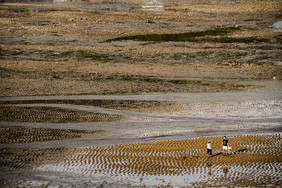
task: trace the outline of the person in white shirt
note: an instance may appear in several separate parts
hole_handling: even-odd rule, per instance
[[[208,141],[207,146],[207,153],[208,155],[212,155],[211,141]]]

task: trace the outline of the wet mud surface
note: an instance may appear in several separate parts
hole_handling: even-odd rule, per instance
[[[281,180],[278,175],[281,161],[280,152],[281,148],[281,100],[280,91],[259,92],[254,93],[248,92],[213,94],[146,95],[86,96],[49,96],[9,97],[1,98],[1,109],[10,110],[10,114],[18,109],[22,110],[21,117],[26,117],[20,122],[16,122],[17,115],[7,121],[1,121],[1,155],[2,183],[12,186],[71,186],[75,185],[88,186],[123,186],[127,187],[136,186],[164,186],[168,185],[179,186],[252,186],[275,185],[281,184]],[[68,115],[70,110],[78,115],[83,112],[91,116],[95,114],[105,114],[109,117],[115,116],[124,117],[110,122],[104,119],[88,122],[89,119],[75,123],[77,119],[70,122],[47,122],[45,118],[50,118],[50,114],[43,115],[39,109],[46,111],[47,109],[61,117],[60,112]],[[230,156],[221,156],[221,143],[222,135],[229,135],[232,151]],[[214,156],[210,157],[206,156],[206,141],[212,139]],[[28,115],[28,110],[32,110],[33,116]],[[36,116],[36,121],[27,121]],[[40,112],[44,122],[40,123]],[[261,170],[254,174],[259,165]]]
[[[15,126],[11,127],[1,126],[0,129],[1,136],[0,137],[0,143],[4,144],[11,143],[23,143],[40,142],[45,141],[60,140],[64,140],[77,138],[85,136],[91,134],[92,136],[95,134],[100,134],[104,132],[102,131],[91,131],[79,130],[75,130],[67,129],[69,130],[51,129],[38,128],[24,127],[17,127]]]
[[[49,186],[69,186],[73,184],[59,180],[66,175],[67,179],[76,176],[80,176],[86,179],[84,186],[91,185],[116,185],[117,180],[120,184],[118,185],[142,186],[202,186],[229,186],[230,184],[236,186],[262,186],[269,185],[278,186],[282,183],[279,175],[281,166],[281,158],[280,154],[281,146],[281,138],[280,134],[273,134],[271,135],[254,135],[230,136],[229,141],[233,151],[226,156],[222,156],[221,145],[222,137],[211,137],[183,140],[177,140],[129,144],[118,145],[99,147],[92,146],[88,147],[80,147],[72,149],[9,149],[1,150],[2,166],[1,164],[2,173],[11,169],[20,170],[22,174],[29,173],[34,174],[28,171],[32,166],[32,171],[38,174],[36,179],[42,175],[41,181],[30,181],[28,177],[23,180],[18,180],[12,183],[8,174],[1,181],[11,185],[15,182],[22,186],[33,186],[39,183],[45,182]],[[211,140],[213,145],[213,156],[206,155],[206,149],[204,149],[208,140]],[[99,178],[106,179],[103,183]],[[53,182],[47,182],[51,178]],[[12,158],[13,163],[9,162]]]
[[[274,0],[203,1],[185,0],[169,1],[165,0],[119,1],[102,0],[77,2],[65,1],[25,1],[1,0],[0,5],[0,182],[0,187],[134,187],[142,186],[193,187],[231,186],[240,187],[281,186],[281,134],[282,130],[281,61],[281,2]],[[231,148],[228,156],[222,156],[222,135],[227,135]],[[212,141],[213,156],[206,156],[206,142]]]
[[[95,94],[140,94],[144,93],[215,92],[238,91],[256,88],[258,85],[249,85],[247,79],[281,79],[281,35],[274,23],[279,23],[281,14],[280,3],[276,1],[247,1],[241,0],[236,2],[202,1],[178,1],[173,3],[169,1],[116,1],[72,2],[42,2],[33,3],[21,1],[5,1],[0,4],[0,37],[1,86],[0,96],[46,95]],[[232,79],[243,79],[238,81],[232,81]]]
[[[69,110],[65,109],[45,107],[40,107],[36,106],[38,107],[1,107],[0,110],[0,115],[1,117],[0,121],[26,122],[30,122],[30,123],[34,122],[51,123],[69,123],[90,122],[99,122],[116,121],[121,120],[124,118],[121,116],[117,115],[113,115],[98,113],[89,113]]]
[[[170,105],[174,104],[173,102],[165,101],[156,101],[136,100],[117,100],[113,99],[109,100],[91,100],[87,99],[81,100],[56,100],[48,99],[49,97],[45,98],[49,100],[29,100],[9,101],[0,101],[1,104],[36,104],[40,103],[49,104],[65,104],[82,105],[93,106],[107,108],[125,110],[137,108],[148,108],[152,107]],[[94,97],[98,97],[94,96],[92,97]]]

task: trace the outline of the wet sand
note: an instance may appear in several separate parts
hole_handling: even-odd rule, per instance
[[[281,64],[281,32],[279,24],[281,19],[281,3],[275,0],[265,1],[183,1],[124,1],[62,2],[43,1],[35,3],[3,0],[0,5],[0,187],[134,187],[138,186],[153,187],[159,186],[188,187],[236,186],[241,187],[282,186],[282,180],[280,176],[281,162],[282,103]],[[232,148],[229,156],[221,156],[221,140],[223,135],[227,135]],[[212,143],[214,156],[210,157],[206,156],[206,143],[209,139]]]
[[[2,136],[0,140],[1,154],[2,183],[11,186],[84,186],[122,186],[126,187],[137,186],[165,186],[170,185],[177,186],[249,186],[278,185],[282,183],[278,175],[281,161],[281,100],[279,91],[257,91],[255,96],[252,92],[202,94],[206,100],[201,102],[201,98],[197,99],[199,94],[164,95],[90,96],[57,96],[11,97],[1,98],[2,103],[1,108],[43,108],[58,109],[65,114],[69,114],[66,110],[75,110],[77,114],[84,112],[88,116],[93,117],[91,113],[121,116],[126,118],[116,120],[99,122],[97,118],[87,119],[93,122],[73,123],[47,123],[29,122],[29,115],[21,112],[22,122],[16,122],[15,117],[9,121],[0,121]],[[221,156],[221,140],[223,135],[229,136],[233,154],[229,156]],[[207,158],[205,149],[207,140],[212,140],[215,155]],[[33,113],[33,119],[38,119],[42,114]],[[43,117],[48,120],[52,114],[48,113]],[[218,98],[222,94],[225,98]],[[246,96],[242,101],[241,96]],[[260,171],[255,171],[259,167]]]
[[[196,94],[167,95],[169,94],[160,95],[92,96],[51,96],[29,97],[11,97],[1,98],[2,102],[1,109],[47,108],[54,111],[51,113],[46,113],[43,117],[42,112],[31,116],[27,113],[21,112],[21,122],[16,122],[16,117],[7,116],[2,118],[1,125],[6,126],[20,126],[37,128],[68,129],[95,131],[104,131],[104,134],[98,135],[93,140],[91,137],[70,141],[70,145],[83,146],[92,144],[97,145],[137,142],[152,140],[193,138],[197,137],[230,134],[237,135],[235,134],[264,133],[274,133],[281,131],[281,98],[280,91],[261,92]],[[52,145],[55,142],[48,142],[44,143],[30,143],[30,146],[36,147]],[[56,145],[61,145],[68,146],[68,142],[62,141],[56,141]],[[69,111],[78,114],[75,116],[70,115]],[[18,146],[16,144],[12,147],[22,147],[22,143]],[[10,117],[9,121],[4,119]],[[60,109],[59,114],[56,109]],[[45,119],[45,122],[39,122]]]
[[[281,186],[280,170],[281,166],[281,134],[259,135],[254,135],[228,136],[232,150],[227,156],[223,156],[221,147],[222,137],[209,137],[192,139],[152,142],[106,146],[100,147],[95,146],[71,148],[67,149],[62,148],[52,149],[39,149],[31,148],[27,150],[21,149],[9,149],[1,150],[2,165],[1,166],[2,184],[24,186],[34,186],[38,185],[45,186],[104,186],[108,187],[115,186],[124,186],[128,187],[135,186],[171,186],[176,187],[189,186],[227,186],[231,185],[236,186]],[[213,156],[207,156],[205,147],[208,140],[212,140]],[[13,170],[17,171],[17,173],[9,174]]]

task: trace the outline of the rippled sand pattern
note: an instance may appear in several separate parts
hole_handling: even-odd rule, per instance
[[[47,172],[67,172],[73,174],[82,174],[92,176],[106,176],[109,181],[121,181],[127,177],[133,182],[132,185],[156,185],[160,178],[163,180],[158,185],[187,186],[213,185],[220,186],[225,185],[244,186],[248,185],[252,186],[265,185],[278,185],[282,183],[281,172],[282,163],[281,150],[281,137],[279,133],[274,135],[251,135],[235,136],[229,137],[229,141],[232,148],[230,155],[224,157],[221,153],[221,149],[222,137],[213,137],[184,140],[164,141],[148,143],[140,143],[98,147],[83,147],[70,150],[62,156],[58,163],[48,164],[40,166],[35,170]],[[212,140],[213,152],[213,156],[209,157],[206,154],[206,144],[208,140]]]
[[[0,121],[28,122],[59,123],[68,123],[91,122],[97,122],[118,121],[126,118],[120,115],[97,113],[79,111],[64,109],[49,107],[0,107]]]
[[[66,149],[62,148],[45,148],[47,149],[42,148],[38,149],[34,148],[2,148],[0,151],[0,171],[8,174],[9,172],[14,171],[21,172],[26,171],[32,169],[34,165],[43,164],[48,164],[57,162],[61,159],[62,153]]]
[[[58,140],[62,140],[78,138],[84,136],[92,134],[91,135],[91,136],[103,133],[105,131],[94,131],[80,130],[76,130],[66,129],[68,130],[60,129],[49,129],[41,128],[19,127],[10,127],[0,126],[0,142],[1,144],[6,143],[4,144],[13,143],[23,143],[40,142]]]
[[[114,99],[108,100],[89,100],[85,99],[81,100],[80,99],[72,100],[51,100],[47,99],[49,100],[34,100],[20,101],[22,100],[16,101],[0,101],[0,104],[36,104],[40,103],[49,104],[64,104],[83,105],[99,107],[114,109],[123,110],[128,110],[144,108],[146,109],[151,107],[165,107],[163,106],[174,104],[173,102],[163,101],[156,101],[136,100],[112,100]]]

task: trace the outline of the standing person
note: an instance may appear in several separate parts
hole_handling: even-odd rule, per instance
[[[223,141],[223,155],[227,155],[228,149],[228,138],[227,140],[226,136],[224,136]]]
[[[212,155],[211,141],[208,141],[207,146],[207,153],[208,155]]]

